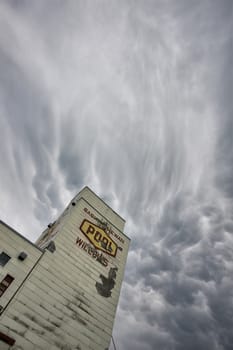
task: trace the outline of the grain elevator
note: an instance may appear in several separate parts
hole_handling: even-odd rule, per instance
[[[125,221],[89,188],[85,187],[70,203],[58,219],[49,225],[39,238],[35,244],[32,243],[4,223],[0,221],[0,349],[25,350],[107,350],[110,343],[113,325],[123,277],[130,240],[123,232]]]

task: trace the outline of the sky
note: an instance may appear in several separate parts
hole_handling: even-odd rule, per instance
[[[0,0],[0,194],[0,218],[32,241],[36,239],[49,223],[59,215],[74,195],[87,185],[126,219],[125,233],[132,239],[113,334],[117,350],[233,350],[233,78],[233,0],[65,0]]]

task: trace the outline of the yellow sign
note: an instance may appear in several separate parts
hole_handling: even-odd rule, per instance
[[[85,219],[82,223],[80,227],[80,229],[82,232],[94,246],[95,248],[100,250],[114,257],[116,256],[117,249],[117,245],[105,231],[91,222]]]

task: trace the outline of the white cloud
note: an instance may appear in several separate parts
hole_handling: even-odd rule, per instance
[[[232,322],[223,311],[232,308],[230,274],[232,270],[231,234],[233,229],[232,204],[233,193],[232,182],[232,82],[231,75],[232,1],[156,1],[143,3],[138,1],[100,2],[86,1],[52,2],[5,1],[0,4],[0,55],[1,75],[0,92],[1,158],[0,181],[1,199],[0,218],[34,240],[46,225],[64,208],[70,198],[87,184],[127,219],[126,229],[132,239],[122,296],[114,331],[121,348],[129,350],[154,348],[182,350],[203,349],[230,349]]]

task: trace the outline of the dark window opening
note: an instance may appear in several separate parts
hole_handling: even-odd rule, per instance
[[[1,297],[13,281],[14,279],[14,277],[13,277],[8,274],[4,277],[4,278],[0,283],[0,297]]]
[[[3,266],[7,264],[7,263],[11,258],[9,255],[4,252],[3,251],[0,255],[0,266]]]
[[[6,343],[11,346],[15,344],[15,339],[12,338],[5,334],[1,332],[0,333],[0,340]]]

